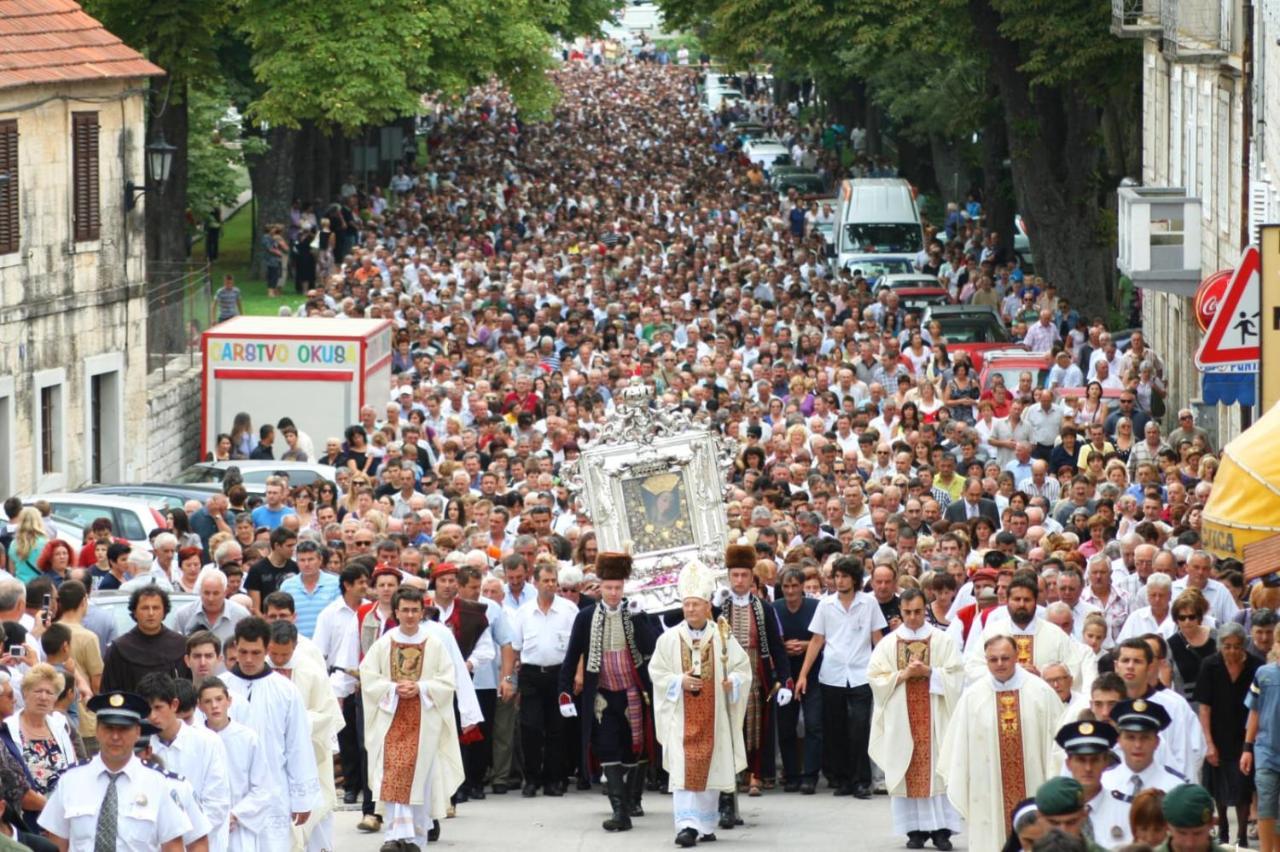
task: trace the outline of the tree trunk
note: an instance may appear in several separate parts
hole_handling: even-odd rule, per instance
[[[275,224],[287,225],[294,186],[294,170],[293,165],[296,155],[297,131],[281,127],[272,127],[266,134],[267,149],[261,154],[247,159],[254,198],[256,218],[253,242],[256,248],[265,227]],[[257,279],[265,278],[265,274],[262,253],[254,249],[252,265],[252,276]]]
[[[161,133],[168,144],[175,146],[170,172],[162,191],[157,191],[155,184],[145,173],[132,178],[136,186],[146,185],[148,189],[144,197],[146,222],[146,255],[148,260],[164,263],[181,263],[188,258],[187,210],[188,148],[188,111],[187,88],[185,80],[173,80],[171,86],[165,81],[158,82],[151,93],[152,106],[150,127],[144,144],[148,144]],[[197,210],[197,216],[205,215]]]
[[[967,178],[964,172],[959,145],[956,140],[947,138],[937,133],[930,133],[928,141],[936,191],[941,201],[960,201],[967,186]]]
[[[1015,227],[1014,221],[1016,209],[1014,189],[1006,161],[1008,157],[1008,135],[1002,112],[994,105],[998,103],[998,95],[994,81],[989,84],[988,107],[985,111],[982,135],[983,197],[984,220],[987,227],[999,233],[1004,245],[1012,246]],[[961,204],[966,199],[960,197]]]
[[[1033,96],[1028,79],[1020,69],[1024,63],[1017,46],[999,34],[1000,17],[987,0],[968,0],[968,7],[979,40],[989,56],[1004,111],[1013,180],[1020,209],[1043,274],[1076,307],[1102,312],[1114,268],[1110,236],[1097,192],[1098,110],[1073,88],[1037,86]]]

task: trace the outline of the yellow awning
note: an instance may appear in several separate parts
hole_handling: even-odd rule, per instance
[[[1277,405],[1223,449],[1212,492],[1202,514],[1202,535],[1205,547],[1219,556],[1244,559],[1244,546],[1280,533],[1280,405]]]

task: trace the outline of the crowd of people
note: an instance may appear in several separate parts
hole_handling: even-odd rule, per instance
[[[337,436],[308,436],[304,415],[258,426],[244,413],[210,450],[216,459],[280,459],[333,464],[336,477],[300,484],[274,475],[258,495],[230,476],[219,493],[175,511],[145,548],[98,520],[79,549],[58,538],[41,509],[9,500],[1,561],[0,848],[332,849],[336,803],[361,806],[360,831],[383,832],[383,852],[420,849],[462,804],[501,795],[559,797],[600,784],[609,798],[608,832],[635,827],[646,792],[672,792],[678,845],[689,847],[741,825],[737,796],[887,796],[894,827],[910,847],[994,849],[1210,849],[1236,822],[1236,842],[1273,849],[1280,781],[1276,734],[1280,671],[1272,656],[1279,588],[1202,549],[1201,510],[1215,484],[1215,447],[1186,410],[1165,426],[1161,360],[1136,333],[1123,351],[1096,320],[1023,271],[970,204],[927,233],[918,263],[961,301],[996,304],[1029,349],[1055,353],[1056,366],[1040,387],[1029,372],[1013,387],[978,387],[968,357],[874,283],[828,265],[816,202],[774,194],[740,155],[728,124],[745,116],[766,124],[832,179],[842,174],[837,152],[764,93],[729,112],[702,113],[689,70],[652,63],[580,64],[555,75],[563,96],[550,122],[523,122],[504,92],[489,86],[433,118],[427,163],[407,163],[386,192],[350,189],[320,225],[334,250],[299,315],[388,318],[395,322],[394,395]],[[617,394],[633,380],[741,447],[725,491],[730,540],[719,582],[696,560],[680,573],[681,612],[655,618],[625,601],[631,558],[599,551],[589,512],[559,475],[613,416]],[[103,600],[127,594],[132,627],[121,631]]]

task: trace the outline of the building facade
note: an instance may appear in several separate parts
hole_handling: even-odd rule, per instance
[[[0,0],[0,495],[27,494],[72,488],[89,481],[106,482],[136,478],[145,466],[147,390],[143,208],[126,209],[126,182],[144,185],[145,95],[146,78],[164,73],[111,34],[70,0]]]
[[[1280,93],[1280,4],[1255,0],[1113,0],[1113,33],[1143,40],[1143,170],[1139,180],[1144,187],[1180,188],[1201,203],[1199,279],[1236,266],[1245,247],[1256,242],[1258,226],[1279,218],[1274,179],[1280,176],[1280,129],[1266,119],[1280,108],[1276,100]],[[1171,409],[1190,405],[1196,411],[1197,419],[1222,445],[1239,433],[1243,422],[1240,406],[1201,404],[1201,376],[1193,361],[1202,338],[1191,296],[1150,288],[1143,290],[1143,327],[1167,364]]]

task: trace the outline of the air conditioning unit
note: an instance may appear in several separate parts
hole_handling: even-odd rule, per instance
[[[1160,12],[1160,0],[1112,0],[1112,19],[1111,32],[1119,37],[1143,38],[1149,35],[1157,35],[1161,33]]]
[[[1183,63],[1219,63],[1231,53],[1233,42],[1233,27],[1235,0],[1162,0],[1160,8],[1160,21],[1163,40],[1163,52],[1167,61]]]

